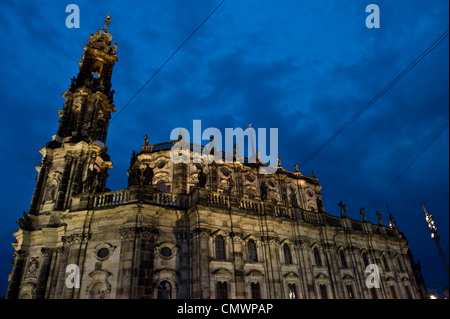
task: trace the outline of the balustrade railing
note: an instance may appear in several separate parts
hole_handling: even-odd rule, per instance
[[[128,191],[126,190],[120,190],[122,191],[117,191],[102,193],[94,196],[94,207],[101,207],[114,205],[118,205],[122,204],[126,202],[127,198]]]
[[[94,194],[82,194],[74,200],[71,209],[75,210],[79,210],[91,208],[104,208],[138,202],[160,205],[182,209],[186,209],[198,203],[204,205],[231,209],[236,208],[245,213],[278,217],[282,217],[295,220],[301,220],[307,223],[318,225],[327,225],[340,228],[345,228],[393,237],[398,236],[398,230],[377,225],[370,224],[366,225],[362,222],[357,221],[346,218],[341,218],[323,213],[312,212],[289,206],[285,206],[274,203],[228,195],[209,191],[205,189],[197,189],[189,194],[175,194],[164,192],[152,187],[142,187],[134,186],[123,190]]]

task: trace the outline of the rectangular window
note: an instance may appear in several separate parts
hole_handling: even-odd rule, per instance
[[[260,284],[258,283],[252,283],[251,285],[251,289],[252,299],[261,299],[260,290]]]
[[[289,290],[288,295],[289,299],[297,299],[297,295],[296,286],[295,284],[288,284],[288,292]]]
[[[397,299],[397,296],[394,285],[392,285],[390,286],[391,298],[393,299]]]
[[[370,288],[369,290],[371,291],[372,299],[378,299],[378,296],[376,290],[378,288]]]
[[[352,285],[347,285],[346,287],[348,299],[354,299],[354,297]]]
[[[216,237],[215,241],[216,259],[223,260],[225,259],[225,241],[223,237],[219,235],[219,236]]]
[[[322,299],[328,299],[326,286],[325,284],[321,284],[320,287],[320,291]]]
[[[257,262],[258,260],[257,255],[257,251],[256,244],[253,240],[249,240],[248,245],[248,257],[250,262]]]

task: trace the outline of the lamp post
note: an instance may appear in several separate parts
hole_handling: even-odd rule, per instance
[[[449,268],[444,253],[440,244],[440,238],[438,234],[437,235],[438,228],[437,228],[433,219],[433,216],[427,212],[426,208],[423,202],[422,201],[422,206],[425,213],[425,218],[428,224],[429,229],[430,227],[431,236],[434,240],[438,248],[438,250],[442,260],[447,273],[447,276],[449,276]]]

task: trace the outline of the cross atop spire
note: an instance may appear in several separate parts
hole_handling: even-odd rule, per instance
[[[104,22],[104,30],[107,31],[108,31],[108,28],[111,22],[110,20],[111,16],[110,13],[112,11],[109,11],[109,13],[108,13]]]

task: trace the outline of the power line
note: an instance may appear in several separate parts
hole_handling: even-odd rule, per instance
[[[148,84],[164,67],[190,39],[207,21],[219,8],[225,1],[226,0],[222,0],[215,8],[197,27],[178,47],[164,62],[152,75],[144,84],[132,97],[111,120],[110,123],[112,123],[119,115],[134,99]]]
[[[303,161],[299,166],[303,166],[304,165],[319,153],[341,133],[379,99],[390,89],[422,60],[436,47],[448,36],[449,31],[448,29],[436,40],[420,55],[412,62],[396,77],[386,86],[371,100],[362,108],[349,120],[341,127],[329,138],[324,142]]]
[[[438,137],[445,129],[449,124],[449,122],[447,122],[432,139],[416,156],[409,164],[397,177],[387,188],[370,206],[368,209],[369,211],[381,198],[385,197],[384,196],[391,188],[406,172],[415,162],[426,150]]]

